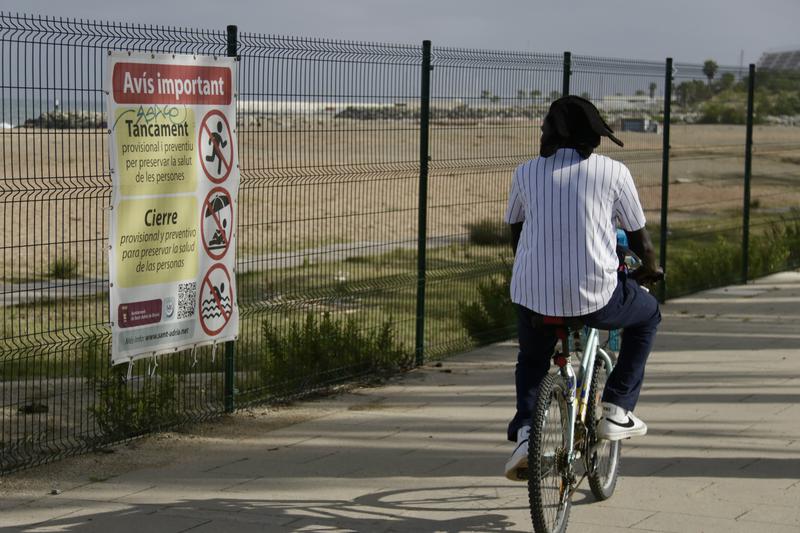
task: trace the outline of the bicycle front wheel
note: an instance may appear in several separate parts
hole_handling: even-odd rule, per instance
[[[588,457],[589,469],[588,478],[590,487],[593,494],[598,501],[602,501],[611,497],[615,489],[619,472],[621,441],[599,440],[596,435],[597,424],[602,417],[601,397],[608,377],[608,372],[602,359],[596,358],[587,410],[588,448],[589,446]]]
[[[569,418],[566,399],[567,386],[562,376],[558,374],[550,374],[542,382],[534,412],[533,423],[529,439],[528,488],[530,508],[534,531],[538,533],[562,533],[566,531],[571,506],[570,493],[571,488],[567,456],[567,443]]]

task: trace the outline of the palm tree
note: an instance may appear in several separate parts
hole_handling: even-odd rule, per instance
[[[704,74],[708,79],[709,87],[718,69],[718,64],[714,61],[709,59],[704,62],[702,70]]]

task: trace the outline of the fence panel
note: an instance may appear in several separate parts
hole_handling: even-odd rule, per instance
[[[221,359],[213,363],[210,350],[197,350],[199,365],[189,372],[194,360],[188,353],[161,360],[157,375],[150,377],[153,361],[140,361],[131,370],[131,379],[121,379],[127,369],[109,370],[110,329],[108,322],[107,208],[110,203],[111,181],[106,151],[105,61],[108,49],[197,54],[225,54],[225,33],[0,14],[0,169],[0,202],[3,206],[2,269],[1,280],[3,336],[0,347],[0,472],[89,449],[189,419],[196,419],[221,411]]]
[[[743,210],[746,101],[746,71],[737,67],[715,67],[697,64],[675,63],[672,116],[669,206],[668,296],[673,297],[704,289],[740,281]]]
[[[662,200],[662,179],[663,153],[665,69],[663,62],[651,62],[572,55],[571,63],[570,93],[591,99],[624,145],[620,147],[603,137],[598,152],[623,162],[631,170],[647,220],[647,227],[653,239],[655,248],[659,249]]]
[[[241,169],[238,278],[241,332],[236,351],[237,383],[240,403],[289,396],[357,376],[409,365],[414,347],[419,156],[419,106],[421,46],[389,45],[242,34],[240,41],[240,105],[238,121]]]
[[[749,276],[753,278],[788,269],[800,267],[800,155],[800,99],[796,96],[800,91],[800,72],[765,68],[759,68],[755,75],[755,106],[753,138],[754,142],[751,186],[750,217]]]
[[[509,230],[503,219],[512,174],[516,166],[538,154],[539,128],[553,96],[559,96],[562,82],[562,59],[560,55],[484,51],[437,47],[434,42],[431,107],[431,154],[428,211],[428,277],[426,307],[426,354],[435,357],[479,343],[509,338],[515,329],[515,316],[512,306],[496,306],[498,302],[508,301],[508,278],[512,261]]]

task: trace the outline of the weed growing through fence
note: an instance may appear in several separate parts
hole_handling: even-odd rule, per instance
[[[361,319],[354,314],[344,318],[335,318],[329,313],[318,314],[309,311],[303,319],[296,319],[280,325],[274,324],[267,320],[262,322],[263,360],[261,371],[262,381],[275,397],[290,395],[300,391],[308,391],[336,383],[354,376],[372,373],[379,375],[411,367],[412,354],[396,340],[391,318],[374,328],[365,329]]]
[[[162,428],[177,422],[180,415],[176,392],[177,386],[176,377],[171,375],[150,377],[143,380],[126,380],[127,365],[118,365],[112,369],[107,377],[90,379],[96,393],[96,404],[89,407],[89,411],[104,435],[111,441],[124,439]]]
[[[462,324],[471,338],[479,345],[484,345],[508,339],[514,335],[516,317],[510,294],[511,267],[505,262],[505,269],[500,277],[493,277],[484,282],[478,283],[478,300],[460,305],[459,316]]]

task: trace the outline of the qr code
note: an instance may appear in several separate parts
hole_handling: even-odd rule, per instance
[[[196,292],[196,282],[192,282],[182,283],[178,285],[177,313],[177,320],[193,317],[195,312]]]

